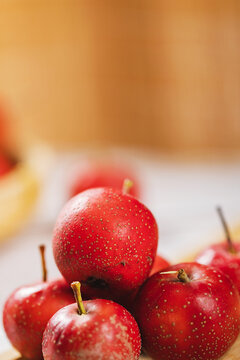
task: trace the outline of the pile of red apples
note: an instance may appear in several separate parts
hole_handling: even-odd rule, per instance
[[[149,209],[130,193],[131,182],[126,179],[122,189],[106,187],[88,189],[70,199],[60,213],[53,232],[52,247],[56,264],[62,275],[60,279],[48,281],[44,253],[44,246],[40,246],[43,269],[43,280],[32,285],[20,287],[11,294],[5,304],[3,315],[4,328],[10,341],[26,360],[138,360],[141,352],[156,360],[216,360],[223,356],[237,339],[240,329],[240,246],[232,242],[221,211],[219,212],[227,234],[227,241],[210,247],[197,257],[196,262],[171,265],[156,254],[158,245],[158,228],[155,218]]]

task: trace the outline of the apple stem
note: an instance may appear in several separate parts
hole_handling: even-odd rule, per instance
[[[130,190],[133,186],[133,182],[131,180],[127,179],[125,179],[123,183],[123,185],[122,190],[123,194],[129,194],[130,192]]]
[[[232,240],[232,238],[230,234],[229,228],[228,226],[222,210],[221,207],[217,207],[217,211],[220,218],[221,222],[222,223],[225,234],[227,241],[229,250],[231,253],[235,253],[237,252]]]
[[[180,269],[178,272],[178,280],[179,280],[184,283],[186,283],[190,282],[190,280],[187,274],[184,269]]]
[[[42,278],[43,282],[46,282],[47,280],[47,270],[46,266],[45,251],[45,245],[40,245],[39,248],[41,257],[42,267]]]
[[[76,302],[77,302],[78,310],[79,315],[86,314],[86,310],[85,310],[81,294],[81,290],[80,289],[81,285],[80,282],[76,281],[71,283],[71,287],[73,291]]]
[[[161,275],[176,274],[178,274],[178,271],[163,271],[165,272],[160,272]]]

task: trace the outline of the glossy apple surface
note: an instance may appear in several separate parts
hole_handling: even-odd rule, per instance
[[[240,244],[236,243],[234,245],[236,252],[229,251],[229,247],[227,243],[220,243],[211,246],[205,250],[196,257],[196,262],[210,266],[215,267],[220,270],[232,280],[240,293]]]
[[[227,351],[237,338],[240,328],[240,300],[238,291],[232,282],[223,274],[219,270],[195,263],[185,263],[169,267],[162,273],[158,272],[146,281],[138,294],[135,306],[136,317],[141,331],[144,350],[155,360],[172,360],[176,359],[187,360],[217,360]],[[187,280],[179,280],[178,276],[185,273],[180,269],[184,269],[187,276]],[[163,274],[170,271],[175,273]]]
[[[138,288],[148,276],[155,258],[158,241],[158,228],[154,217],[150,211],[140,202],[136,198],[110,188],[99,188],[88,190],[71,199],[66,205],[59,216],[54,230],[53,241],[53,251],[56,263],[64,278],[70,283],[76,279],[82,283],[83,298],[109,298],[113,300],[118,300],[127,296]]]
[[[119,360],[135,360],[139,359],[141,344],[141,339],[137,323],[130,313],[120,305],[109,300],[97,299],[83,302],[87,314],[80,315],[76,304],[69,305],[60,310],[50,319],[43,336],[43,354],[45,360]]]
[[[3,314],[3,322],[6,334],[13,345],[25,358],[35,360],[42,359],[42,350],[41,346],[43,333],[47,323],[52,316],[57,311],[63,307],[74,302],[74,298],[71,289],[64,279],[59,279],[47,282],[40,282],[33,285],[25,286],[19,288],[12,293],[5,304]]]

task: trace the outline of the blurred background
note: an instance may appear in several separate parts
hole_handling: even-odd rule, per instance
[[[215,212],[216,205],[222,205],[233,233],[240,238],[240,114],[240,2],[235,0],[22,0],[0,0],[0,276],[0,314],[5,300],[11,291],[21,284],[35,282],[40,276],[40,262],[37,247],[40,243],[46,244],[50,277],[58,275],[51,251],[51,239],[53,227],[61,207],[70,197],[84,188],[101,184],[121,186],[124,177],[134,179],[135,193],[153,212],[159,225],[160,237],[158,252],[172,262],[184,259],[209,243],[223,238],[222,230]],[[0,325],[0,352],[11,347]]]
[[[38,0],[4,1],[0,3],[0,93],[12,109],[18,132],[24,136],[37,136],[55,146],[61,147],[100,146],[112,145],[149,147],[171,151],[205,151],[209,149],[240,149],[240,66],[240,3],[236,0],[173,0],[169,1],[149,0],[101,0]]]

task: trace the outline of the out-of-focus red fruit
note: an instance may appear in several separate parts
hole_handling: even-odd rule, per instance
[[[92,188],[101,187],[109,187],[117,189],[121,189],[124,179],[128,178],[133,182],[134,186],[130,189],[129,193],[138,198],[140,193],[139,188],[139,183],[133,171],[122,165],[118,165],[109,163],[104,163],[90,162],[86,164],[75,168],[71,172],[69,179],[69,192],[70,198],[80,193],[85,190]]]
[[[0,177],[5,175],[11,171],[17,163],[15,159],[14,159],[5,151],[0,148]]]

